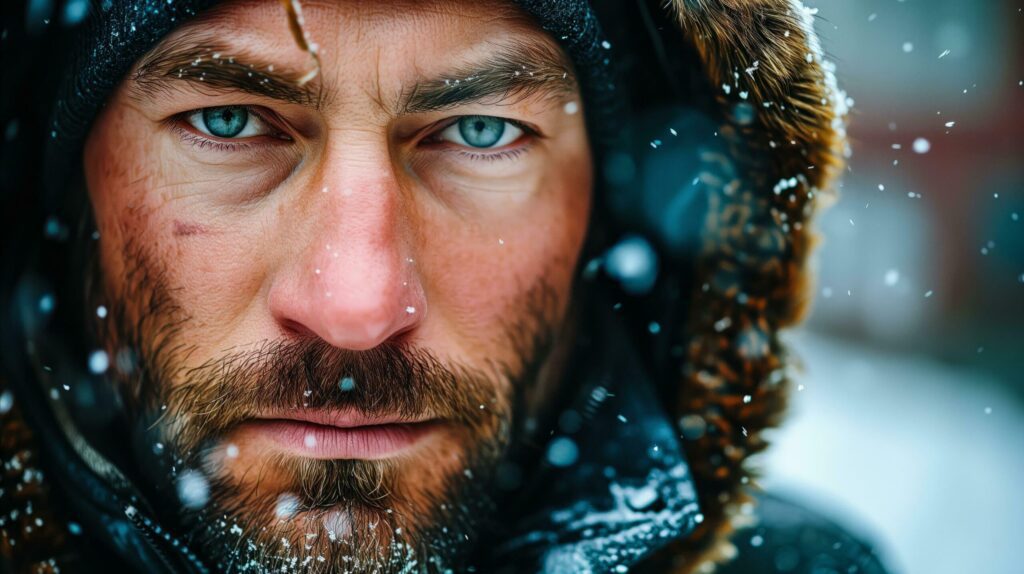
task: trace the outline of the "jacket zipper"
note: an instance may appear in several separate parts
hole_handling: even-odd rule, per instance
[[[128,504],[125,508],[125,514],[129,520],[143,536],[149,546],[160,560],[169,574],[184,574],[170,559],[164,549],[165,545],[169,545],[183,557],[187,566],[191,566],[191,570],[203,574],[208,574],[208,570],[191,551],[176,538],[172,538],[170,534],[152,522],[149,518],[142,516],[134,506]]]

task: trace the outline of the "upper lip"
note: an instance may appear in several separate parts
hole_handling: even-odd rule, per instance
[[[369,415],[357,409],[313,409],[297,408],[295,409],[284,409],[262,412],[255,418],[265,420],[289,420],[339,428],[352,428],[396,424],[413,424],[431,420],[430,416],[405,417],[395,414]]]

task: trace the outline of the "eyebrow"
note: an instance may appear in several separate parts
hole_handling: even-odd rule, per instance
[[[182,80],[197,87],[202,86],[223,90],[236,90],[290,103],[319,107],[321,100],[319,77],[308,83],[301,82],[308,71],[299,72],[287,68],[275,69],[275,64],[238,50],[219,45],[214,40],[207,41],[187,36],[157,47],[142,59],[131,77],[135,96],[153,96],[159,93],[173,90]]]
[[[552,98],[572,98],[578,91],[577,80],[563,55],[556,49],[543,44],[517,40],[509,43],[496,45],[496,49],[481,61],[461,66],[440,77],[418,82],[401,95],[399,110],[408,113],[439,111],[470,103],[506,103],[512,98],[524,99],[539,93]]]
[[[419,113],[444,110],[471,103],[511,103],[539,94],[555,99],[574,97],[578,92],[577,79],[566,59],[557,48],[538,42],[517,40],[500,44],[480,61],[460,65],[438,77],[418,81],[399,95],[396,112]],[[158,47],[142,59],[131,77],[134,95],[151,97],[162,92],[171,91],[183,81],[198,87],[241,91],[281,101],[319,108],[323,99],[320,76],[303,86],[301,78],[308,73],[281,68],[256,56],[193,37],[184,37]]]

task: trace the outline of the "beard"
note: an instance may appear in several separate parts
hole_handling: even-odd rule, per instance
[[[440,359],[428,350],[392,340],[366,352],[338,349],[315,337],[262,342],[242,351],[229,352],[195,367],[184,363],[195,350],[183,341],[193,319],[176,299],[154,257],[129,243],[124,250],[129,267],[99,336],[111,355],[117,357],[112,373],[126,403],[143,474],[166,500],[168,491],[178,494],[174,505],[164,501],[184,535],[182,539],[219,571],[262,572],[459,572],[495,506],[493,478],[513,439],[527,392],[553,348],[558,302],[552,288],[541,280],[509,305],[506,316],[514,318],[499,336],[517,354],[513,365],[486,359],[482,368]],[[395,415],[412,420],[444,420],[443,438],[408,455],[377,460],[308,458],[277,452],[248,453],[230,441],[233,433],[263,413],[293,409],[353,410],[369,417]],[[96,264],[94,278],[102,276]]]
[[[422,563],[425,572],[454,568],[481,520],[491,508],[490,478],[509,441],[511,399],[495,390],[510,388],[507,377],[498,382],[477,371],[445,365],[426,352],[389,344],[357,354],[333,348],[318,339],[299,342],[270,344],[253,352],[230,355],[184,372],[184,380],[163,393],[161,403],[168,406],[153,428],[178,457],[177,489],[187,510],[181,518],[204,554],[216,560],[219,568],[262,571],[292,570],[374,572],[408,571],[410,564]],[[266,410],[279,409],[352,409],[371,417],[397,414],[403,417],[443,419],[455,429],[445,436],[445,452],[432,451],[401,460],[322,460],[282,454],[263,454],[250,461],[257,466],[254,478],[225,472],[229,459],[245,457],[228,439],[237,426]],[[355,381],[353,389],[343,391],[338,383],[343,380]],[[439,466],[448,471],[428,477]]]

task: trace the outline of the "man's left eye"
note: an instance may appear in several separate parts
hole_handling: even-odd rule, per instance
[[[502,147],[516,141],[523,135],[524,131],[512,122],[501,118],[490,116],[463,116],[438,134],[438,139],[477,149],[488,149]]]
[[[250,112],[246,106],[225,106],[199,109],[189,113],[187,117],[188,123],[203,134],[225,139],[233,139],[273,134],[272,129],[255,114]]]

